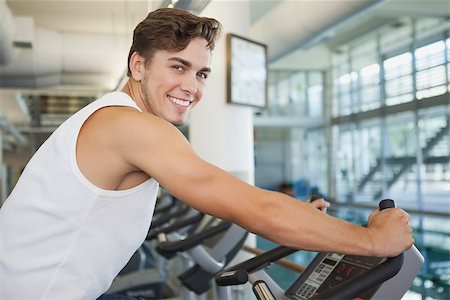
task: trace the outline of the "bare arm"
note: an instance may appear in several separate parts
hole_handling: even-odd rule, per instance
[[[201,211],[235,223],[258,235],[265,237],[277,243],[296,248],[319,251],[331,251],[343,253],[365,255],[396,255],[412,244],[408,225],[394,226],[392,234],[384,235],[385,225],[375,221],[373,228],[364,228],[324,214],[311,205],[301,202],[281,193],[268,191],[251,186],[239,180],[220,169],[202,160],[194,153],[189,144],[179,131],[166,121],[148,114],[132,113],[136,115],[127,121],[118,134],[118,150],[127,162],[153,177],[168,191],[187,204]],[[395,209],[393,213],[382,214],[391,216],[385,219],[392,224],[408,224],[407,215],[403,211]],[[406,236],[403,240],[400,236]]]

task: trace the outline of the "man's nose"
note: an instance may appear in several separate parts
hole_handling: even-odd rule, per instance
[[[192,95],[194,95],[198,90],[197,86],[196,75],[192,76],[191,74],[187,75],[186,75],[182,83],[181,89],[187,92]]]

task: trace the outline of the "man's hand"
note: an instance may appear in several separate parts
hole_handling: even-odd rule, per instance
[[[322,198],[312,198],[314,199],[310,200],[310,204],[314,207],[320,210],[325,213],[326,213],[328,206],[329,208],[331,204],[327,201],[326,201]]]
[[[374,246],[375,256],[384,257],[393,257],[398,255],[412,246],[414,242],[412,235],[412,230],[409,221],[409,215],[401,209],[397,208],[389,208],[382,211],[378,209],[374,210],[369,217],[367,228]]]

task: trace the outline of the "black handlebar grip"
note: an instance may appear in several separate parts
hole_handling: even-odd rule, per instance
[[[248,274],[245,270],[239,269],[237,270],[221,272],[215,279],[217,285],[222,286],[226,286],[243,284],[247,282],[248,280]]]
[[[385,199],[381,201],[380,201],[379,205],[379,209],[380,211],[387,208],[392,208],[396,207],[395,202],[394,200],[390,199]]]

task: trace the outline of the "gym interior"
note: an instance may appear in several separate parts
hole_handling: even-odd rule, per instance
[[[279,0],[255,1],[182,0],[40,1],[0,0],[0,205],[6,200],[31,156],[58,126],[71,115],[105,93],[120,89],[126,80],[126,61],[133,28],[148,12],[160,7],[177,7],[217,19],[223,24],[224,32],[213,53],[211,64],[213,71],[202,101],[194,110],[187,123],[179,127],[201,157],[243,180],[262,188],[288,193],[302,202],[319,195],[332,203],[329,214],[363,225],[380,200],[389,198],[409,213],[416,246],[425,261],[402,299],[450,299],[450,2],[446,0],[421,1],[385,0],[334,1]],[[294,252],[270,266],[267,272],[282,289],[288,289],[317,253]],[[255,76],[264,80],[264,88],[235,82],[241,75],[232,74],[231,57],[239,57],[239,46],[242,51],[255,51],[255,58],[263,54],[260,72]],[[278,246],[260,237],[248,236],[236,256],[250,257]],[[247,287],[238,285],[231,288],[232,299],[254,299]],[[166,272],[176,272],[178,267],[168,263]],[[236,42],[233,56],[229,42],[234,38]],[[237,96],[250,94],[247,102]],[[250,64],[261,62],[250,58]]]

